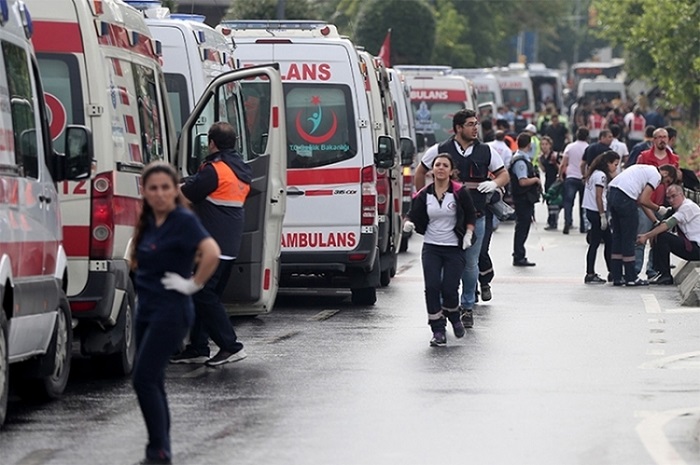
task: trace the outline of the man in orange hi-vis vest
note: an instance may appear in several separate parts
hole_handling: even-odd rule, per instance
[[[221,300],[233,267],[233,263],[240,249],[244,222],[244,203],[250,190],[252,171],[236,150],[237,136],[233,127],[227,122],[217,122],[212,125],[208,132],[209,154],[204,160],[196,174],[186,179],[180,190],[190,202],[205,228],[217,242],[221,250],[220,263],[215,273],[200,291],[193,295],[195,310],[195,322],[190,334],[190,344],[180,353],[171,358],[172,363],[204,363],[210,367],[241,360],[246,357],[243,344],[239,342]],[[219,348],[219,352],[209,359],[209,336]]]

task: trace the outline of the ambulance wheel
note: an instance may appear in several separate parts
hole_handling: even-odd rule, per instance
[[[9,383],[9,364],[8,341],[8,323],[5,316],[4,310],[0,307],[0,428],[4,423],[7,410]]]
[[[134,322],[136,298],[134,288],[131,280],[129,280],[118,319],[115,329],[119,328],[122,333],[120,339],[119,347],[118,351],[108,357],[110,370],[115,376],[125,376],[131,373],[134,364],[136,351],[135,334],[135,322]]]
[[[351,290],[352,294],[351,300],[352,304],[357,305],[374,305],[376,301],[376,288],[372,287],[367,287],[365,288],[356,288]]]
[[[31,401],[44,401],[61,397],[66,387],[70,373],[72,350],[72,331],[70,306],[64,294],[60,301],[53,335],[48,350],[41,363],[48,364],[48,373],[37,378],[29,377],[21,380],[20,396]]]
[[[381,271],[380,276],[380,284],[383,288],[389,285],[391,281],[391,269],[389,269]]]

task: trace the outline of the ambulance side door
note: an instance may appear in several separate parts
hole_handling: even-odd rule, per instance
[[[207,154],[207,133],[210,126],[216,121],[227,121],[234,127],[239,137],[238,150],[253,172],[251,190],[245,202],[245,223],[240,251],[223,297],[224,302],[230,314],[256,314],[270,311],[278,286],[279,259],[281,250],[282,223],[286,207],[286,135],[284,98],[280,74],[277,65],[265,65],[223,73],[211,82],[183,126],[178,145],[178,165],[183,176],[193,175]]]

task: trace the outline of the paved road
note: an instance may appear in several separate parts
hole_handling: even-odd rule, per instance
[[[511,267],[512,224],[502,224],[492,242],[497,273],[493,300],[476,308],[476,326],[461,340],[449,339],[447,348],[431,348],[424,310],[418,236],[413,238],[408,252],[401,255],[399,272],[389,287],[382,289],[375,307],[353,308],[345,296],[282,296],[273,314],[235,321],[250,357],[242,362],[218,368],[172,366],[168,373],[175,464],[296,465],[424,465],[430,463],[591,465],[700,464],[696,435],[700,417],[700,308],[680,308],[677,288],[620,288],[583,285],[585,236],[541,231],[545,212],[539,208],[539,230],[533,230],[527,246],[533,269]],[[0,464],[131,464],[142,458],[146,431],[128,380],[104,378],[91,364],[77,363],[65,399],[42,406],[29,406],[13,400],[6,428],[0,435]]]

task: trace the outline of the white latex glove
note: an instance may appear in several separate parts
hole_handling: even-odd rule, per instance
[[[608,220],[605,214],[601,214],[600,216],[601,226],[601,230],[605,231],[608,227]]]
[[[471,230],[467,230],[463,238],[462,247],[465,251],[466,250],[472,246],[473,231]]]
[[[669,207],[664,206],[660,206],[658,212],[657,210],[658,215],[662,218],[667,214],[670,209]]]
[[[186,279],[176,273],[170,272],[166,272],[164,277],[161,280],[161,282],[167,290],[174,290],[185,295],[191,295],[201,290],[203,286],[195,283],[194,278]]]
[[[494,192],[498,187],[497,183],[496,182],[492,180],[487,180],[489,181],[484,181],[480,183],[477,187],[477,190],[481,193],[485,193],[483,194]]]
[[[409,220],[406,220],[403,225],[403,232],[405,233],[409,233],[413,232],[415,228],[415,224]]]

